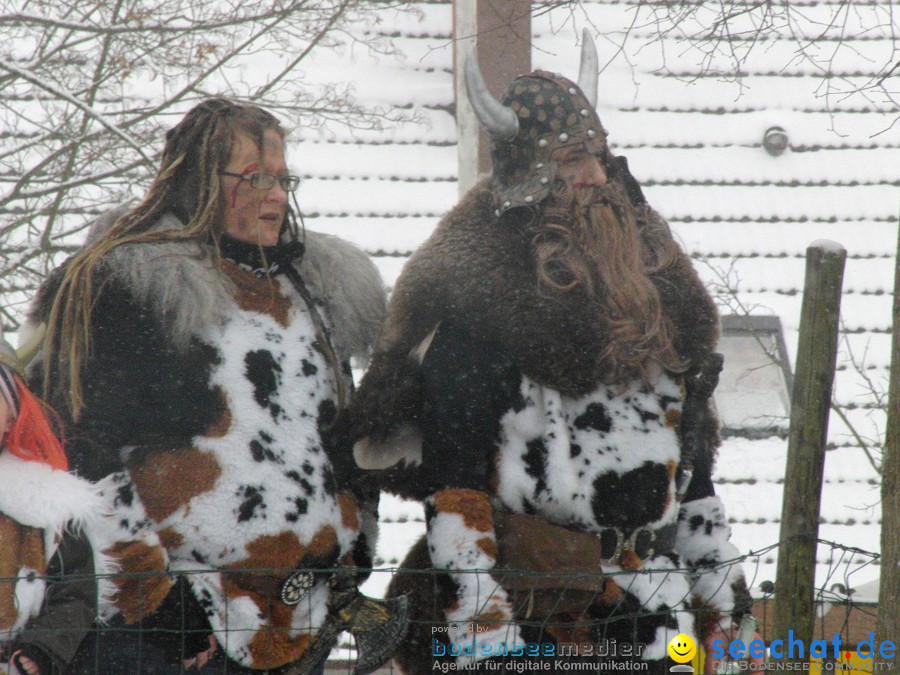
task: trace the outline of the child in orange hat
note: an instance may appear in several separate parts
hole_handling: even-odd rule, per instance
[[[51,422],[56,416],[42,401],[31,393],[22,378],[22,370],[15,351],[0,336],[0,536],[0,672],[37,674],[58,672],[65,669],[96,614],[98,587],[93,575],[98,569],[108,571],[108,562],[93,550],[90,533],[103,509],[97,490],[92,484],[68,472],[67,456]],[[78,580],[66,583],[64,592],[56,592],[52,582],[64,572],[71,578],[74,574]]]

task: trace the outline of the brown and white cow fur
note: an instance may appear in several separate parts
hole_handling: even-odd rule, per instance
[[[337,377],[349,378],[349,369],[335,374],[318,341],[309,308],[286,276],[260,278],[226,259],[218,263],[192,241],[122,246],[103,258],[98,315],[122,314],[124,326],[95,322],[95,345],[106,346],[107,361],[97,360],[87,369],[86,389],[98,382],[77,424],[104,450],[80,453],[85,472],[105,475],[99,483],[114,515],[106,535],[117,543],[109,550],[124,572],[138,574],[120,577],[115,602],[105,608],[105,616],[121,612],[129,623],[148,615],[160,604],[174,581],[167,573],[184,573],[228,656],[252,669],[280,666],[301,656],[326,618],[329,589],[324,574],[299,604],[290,607],[279,600],[281,582],[297,567],[330,568],[349,562],[363,535],[373,547],[374,519],[358,505],[353,493],[338,488],[326,435],[337,413]],[[299,269],[330,332],[330,340],[342,364],[367,351],[384,312],[384,290],[377,272],[365,254],[337,238],[307,233],[305,255]],[[123,395],[152,398],[160,410],[141,409],[141,402],[120,401]],[[116,387],[129,367],[140,380],[116,393]],[[125,416],[113,433],[104,418],[123,409]],[[158,229],[182,226],[173,216],[165,216]],[[148,353],[159,358],[139,361]]]

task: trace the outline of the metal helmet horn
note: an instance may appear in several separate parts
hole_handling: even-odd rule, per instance
[[[595,111],[597,92],[598,60],[595,44],[586,29],[582,34],[582,46],[578,84],[560,75],[539,70],[517,78],[512,82],[499,103],[487,90],[476,59],[470,56],[465,63],[465,78],[468,97],[479,121],[490,135],[493,170],[491,187],[498,216],[511,209],[539,204],[551,191],[559,169],[552,153],[561,148],[582,142],[589,153],[608,153],[605,131]]]

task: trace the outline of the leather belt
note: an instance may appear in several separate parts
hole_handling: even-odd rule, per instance
[[[497,577],[508,590],[549,589],[554,588],[602,593],[606,585],[603,569],[615,566],[626,568],[636,559],[668,554],[673,550],[677,528],[677,522],[652,531],[655,536],[650,536],[645,527],[629,530],[613,527],[602,528],[592,532],[551,524],[541,517],[495,510],[494,521],[498,544]],[[626,552],[631,560],[624,560]]]

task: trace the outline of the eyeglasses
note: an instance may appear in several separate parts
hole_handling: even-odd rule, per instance
[[[295,192],[300,184],[300,177],[292,175],[281,175],[277,176],[269,173],[255,173],[247,175],[231,172],[226,172],[222,171],[221,175],[239,178],[243,180],[247,180],[252,188],[260,190],[269,190],[274,187],[276,180],[284,190],[290,193]]]

